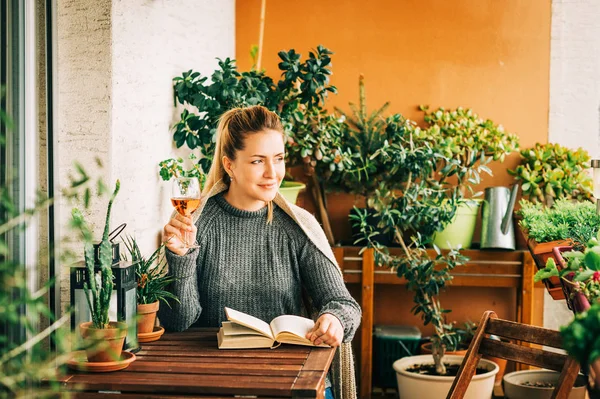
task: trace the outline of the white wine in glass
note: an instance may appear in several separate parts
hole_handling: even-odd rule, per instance
[[[197,178],[178,177],[174,179],[172,185],[171,202],[179,214],[183,216],[190,217],[199,206],[201,201],[201,193],[199,181]],[[183,240],[185,248],[196,248],[199,246],[194,244],[195,238],[191,236],[191,232],[185,232],[184,235]]]

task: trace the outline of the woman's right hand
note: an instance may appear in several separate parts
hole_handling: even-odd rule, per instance
[[[177,213],[164,227],[163,234],[165,241],[165,246],[172,252],[180,256],[184,255],[188,252],[188,248],[184,245],[184,238],[187,232],[187,237],[196,237],[197,229],[191,217],[183,216]]]

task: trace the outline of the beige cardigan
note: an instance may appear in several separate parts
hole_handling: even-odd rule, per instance
[[[354,366],[354,361],[350,342],[343,342],[335,354],[331,368],[333,393],[336,399],[356,399],[357,395]],[[337,266],[341,277],[341,270],[338,265],[332,250],[321,227],[314,217],[305,210],[288,202],[278,193],[273,202],[289,215],[302,229],[308,237],[315,245],[331,262]],[[200,217],[207,201],[211,197],[228,189],[228,185],[221,180],[212,187],[207,196],[203,198],[199,207],[193,215],[194,222],[196,222]]]

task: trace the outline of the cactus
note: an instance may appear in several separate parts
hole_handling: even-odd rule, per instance
[[[108,204],[105,224],[99,251],[99,257],[100,267],[99,280],[94,270],[94,252],[91,233],[79,209],[75,208],[72,212],[73,224],[81,230],[85,245],[84,250],[88,281],[84,282],[84,289],[86,297],[92,317],[93,328],[100,329],[108,328],[109,324],[109,318],[108,314],[113,286],[113,276],[111,268],[112,262],[112,247],[109,237],[109,228],[111,208],[115,198],[120,188],[120,181],[116,180],[116,185]]]

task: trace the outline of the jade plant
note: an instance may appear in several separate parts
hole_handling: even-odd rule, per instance
[[[209,78],[191,70],[174,79],[175,98],[181,104],[186,106],[173,129],[173,139],[177,147],[185,146],[198,153],[198,164],[203,172],[207,172],[213,162],[216,128],[220,116],[229,109],[260,104],[280,115],[286,136],[286,163],[288,167],[303,166],[305,173],[313,182],[313,196],[317,206],[324,206],[321,184],[335,172],[344,170],[351,162],[341,148],[343,123],[340,119],[326,111],[325,104],[328,93],[336,93],[336,87],[329,84],[332,51],[320,45],[316,50],[309,52],[309,57],[301,62],[301,55],[292,50],[279,52],[281,78],[276,82],[263,71],[254,70],[239,72],[233,59],[219,60],[219,68]],[[174,176],[167,160],[161,163],[161,177],[166,180]],[[322,221],[329,241],[334,244],[328,219]],[[326,218],[325,209],[320,209],[320,215]]]
[[[85,262],[87,273],[87,281],[84,282],[84,289],[85,295],[92,317],[92,327],[96,329],[104,329],[109,328],[109,311],[111,296],[113,289],[113,274],[111,268],[113,259],[112,256],[112,245],[109,239],[110,223],[110,216],[113,203],[120,188],[120,181],[117,179],[114,191],[109,200],[102,237],[99,249],[99,273],[95,272],[94,250],[92,242],[92,233],[83,216],[79,209],[74,208],[72,212],[72,225],[80,230],[84,245]]]
[[[585,170],[590,167],[590,157],[587,151],[581,148],[573,150],[554,143],[543,144],[537,143],[534,147],[525,149],[520,152],[522,160],[515,170],[508,170],[521,185],[524,198],[532,202],[550,205],[559,198],[573,199],[578,201],[591,199],[593,186],[592,180]]]
[[[424,120],[428,126],[418,135],[427,140],[433,140],[436,147],[440,149],[449,160],[440,171],[443,181],[451,176],[455,176],[457,180],[457,185],[463,193],[469,192],[474,195],[472,186],[481,183],[481,171],[491,175],[492,171],[487,165],[492,161],[504,161],[505,157],[519,147],[518,136],[505,132],[503,126],[499,125],[488,119],[482,119],[473,110],[459,107],[454,110],[447,110],[441,107],[434,111],[430,111],[428,106],[423,105],[418,108],[424,112]],[[451,169],[455,168],[457,173],[449,173],[444,168]]]
[[[573,241],[576,246],[580,247],[596,236],[600,228],[600,216],[596,211],[596,206],[590,201],[574,202],[569,199],[564,198],[558,200],[550,207],[544,206],[541,202],[535,203],[525,200],[520,201],[521,209],[517,212],[522,218],[519,223],[522,229],[526,231],[528,236],[539,243],[560,240],[566,240]]]

